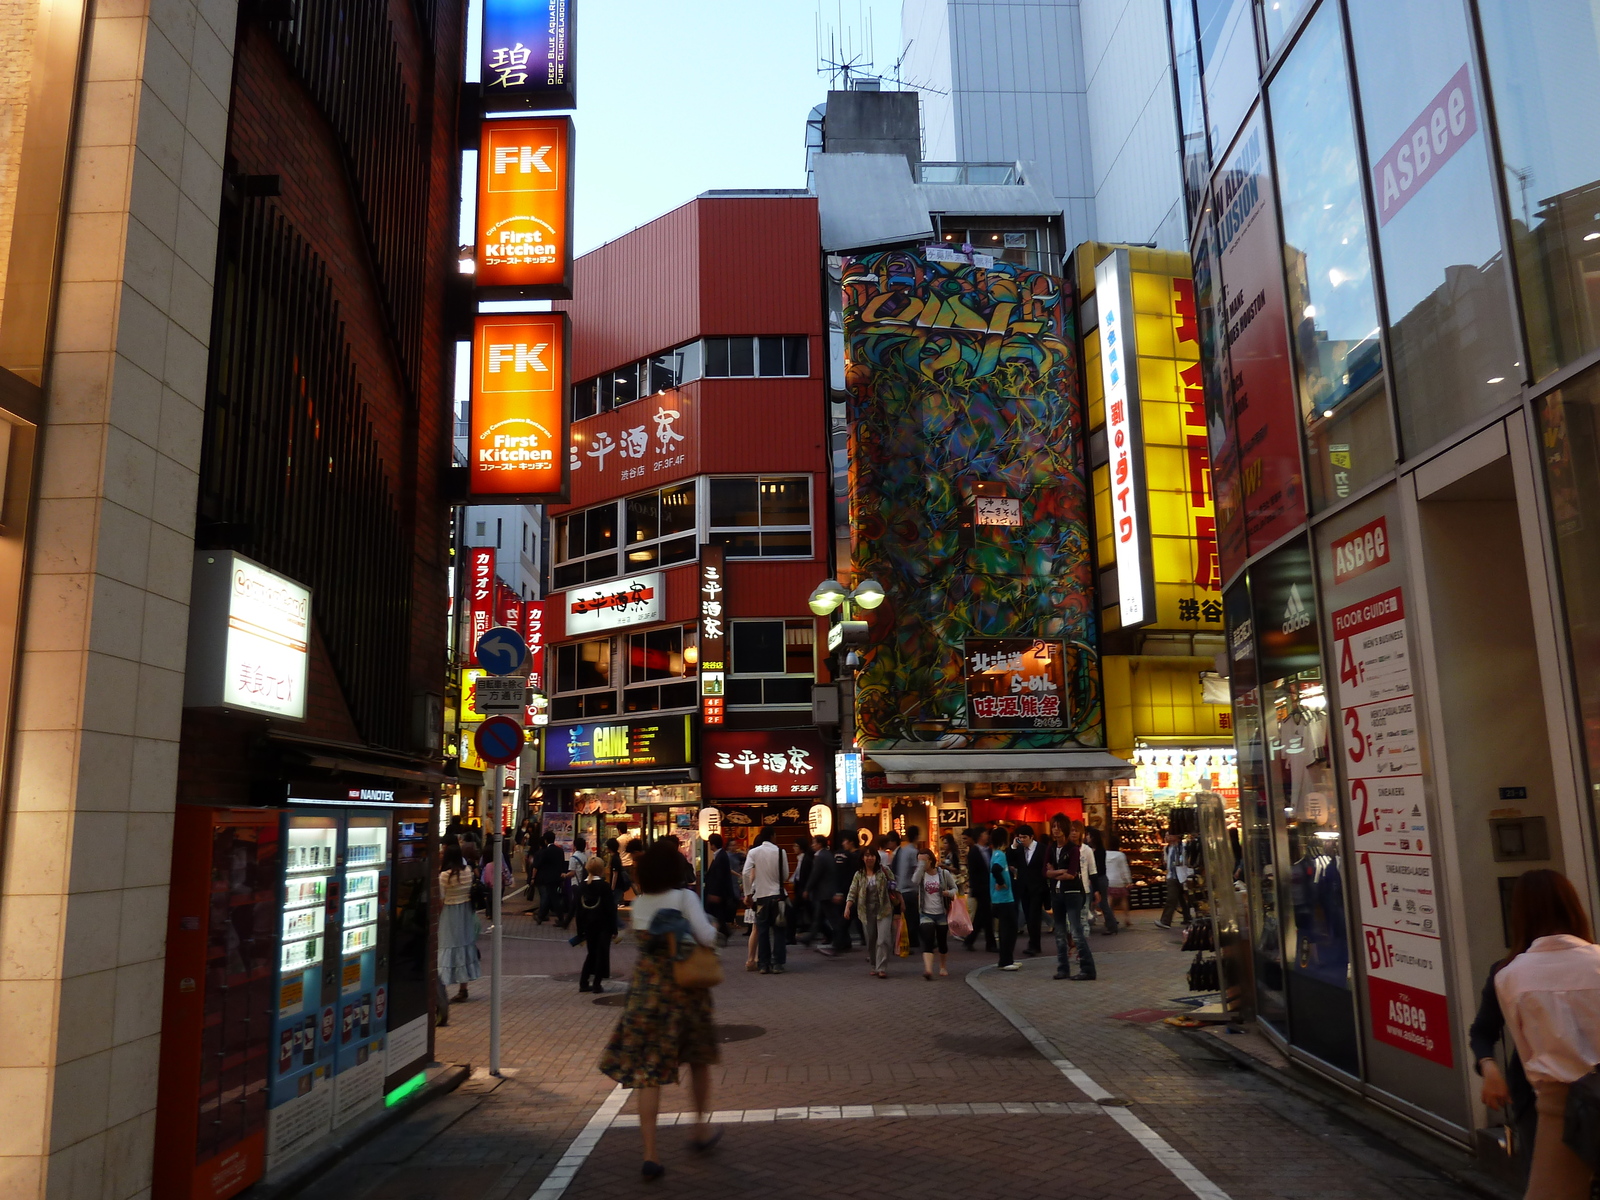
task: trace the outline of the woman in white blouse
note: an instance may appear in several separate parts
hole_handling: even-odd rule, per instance
[[[1600,947],[1594,944],[1590,923],[1574,886],[1558,872],[1544,869],[1528,871],[1518,879],[1513,892],[1511,923],[1512,953],[1495,978],[1496,992],[1507,1024],[1536,1095],[1538,1121],[1527,1200],[1588,1200],[1593,1172],[1562,1140],[1568,1087],[1600,1064]]]

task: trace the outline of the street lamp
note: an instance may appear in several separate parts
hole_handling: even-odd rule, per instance
[[[816,586],[808,600],[808,605],[812,612],[819,616],[828,616],[842,605],[844,606],[844,619],[848,621],[851,616],[850,606],[852,602],[861,608],[870,611],[880,606],[886,597],[885,591],[877,581],[870,579],[862,581],[852,590],[848,591],[835,580],[829,579]]]

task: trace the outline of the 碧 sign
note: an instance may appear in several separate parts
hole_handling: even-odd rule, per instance
[[[564,594],[561,601],[565,610],[565,630],[567,635],[583,634],[636,624],[657,622],[664,619],[664,580],[661,572],[651,572],[596,586],[570,590]]]
[[[639,720],[549,727],[543,740],[542,773],[555,773],[620,768],[655,767],[681,767],[689,764],[689,715]]]
[[[567,497],[567,463],[564,454],[569,408],[567,401],[567,322],[563,313],[520,313],[499,315],[480,315],[475,319],[470,429],[468,442],[470,494],[475,501],[564,502]]]
[[[963,651],[968,706],[967,727],[973,729],[1023,729],[1064,727],[1067,715],[1065,649],[1063,642],[1028,639],[965,639]]]
[[[305,718],[311,592],[308,588],[236,553],[219,551],[196,553],[191,598],[188,665],[184,700],[185,706],[239,709],[297,721]]]
[[[1128,629],[1154,620],[1155,607],[1143,441],[1135,341],[1135,323],[1128,252],[1118,248],[1095,265],[1095,291],[1099,312],[1100,350],[1110,471],[1110,494],[1121,627]]]
[[[487,111],[564,109],[575,107],[572,0],[484,0],[481,83]]]
[[[572,251],[571,120],[565,117],[483,121],[480,141],[476,225],[475,285],[482,295],[539,299],[571,298]]]
[[[702,794],[715,799],[738,799],[771,796],[820,796],[823,788],[823,768],[826,752],[817,732],[810,730],[723,730],[703,733]]]

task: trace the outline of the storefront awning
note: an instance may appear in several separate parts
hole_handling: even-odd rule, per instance
[[[1105,751],[1085,750],[961,750],[931,751],[923,752],[882,751],[869,753],[869,759],[884,768],[887,782],[892,785],[952,783],[957,782],[1076,782],[1130,778],[1136,773],[1132,764]]]

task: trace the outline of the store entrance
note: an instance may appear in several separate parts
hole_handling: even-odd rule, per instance
[[[1417,472],[1418,524],[1425,571],[1443,770],[1438,791],[1441,815],[1455,835],[1457,887],[1450,889],[1460,912],[1452,914],[1459,956],[1463,936],[1468,964],[1457,964],[1463,1022],[1472,1018],[1465,997],[1476,995],[1492,964],[1508,951],[1509,888],[1524,870],[1541,867],[1564,868],[1560,813],[1563,795],[1553,763],[1545,677],[1555,666],[1541,667],[1541,647],[1527,579],[1543,575],[1542,562],[1527,563],[1516,480],[1503,429],[1496,426],[1450,454],[1469,451],[1479,462],[1490,455],[1476,445],[1493,437],[1488,451],[1500,450],[1490,461],[1442,486],[1428,488],[1445,471]]]

